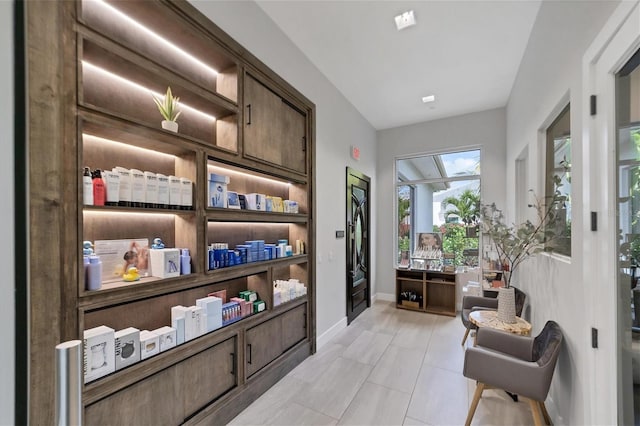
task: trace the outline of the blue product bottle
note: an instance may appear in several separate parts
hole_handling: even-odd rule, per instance
[[[186,275],[191,273],[191,265],[190,263],[191,259],[189,253],[189,249],[184,248],[186,249],[182,249],[182,253],[180,257],[180,271],[181,275]]]
[[[101,288],[102,276],[102,263],[100,260],[99,256],[93,255],[89,257],[89,264],[87,268],[87,285],[86,289],[90,291],[98,290]]]

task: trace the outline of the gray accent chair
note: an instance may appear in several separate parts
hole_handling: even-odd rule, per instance
[[[546,399],[563,339],[562,331],[556,322],[548,321],[539,335],[534,338],[516,335],[488,328],[480,328],[477,333],[477,346],[466,349],[463,370],[463,376],[478,381],[465,425],[470,424],[484,389],[497,388],[528,398],[536,426],[542,425],[540,414],[541,410],[546,424],[551,424],[544,402]]]
[[[471,330],[476,330],[479,328],[469,321],[469,314],[475,310],[497,310],[498,304],[497,298],[474,296],[464,296],[462,302],[461,320],[466,329],[461,345],[464,345]],[[515,297],[516,315],[521,316],[526,300],[526,294],[517,288],[512,286],[514,289]]]

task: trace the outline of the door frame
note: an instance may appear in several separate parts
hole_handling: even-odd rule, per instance
[[[351,206],[351,192],[349,186],[349,175],[354,176],[366,182],[368,187],[367,190],[366,215],[367,221],[366,256],[366,265],[367,269],[366,273],[367,289],[366,303],[368,309],[371,305],[371,236],[371,178],[357,170],[347,166],[346,169],[346,197],[345,220],[347,220],[349,215],[349,210]],[[347,231],[345,237],[346,254],[345,258],[346,262],[345,267],[345,309],[347,321],[348,326],[359,314],[352,318],[349,309],[351,288],[349,277],[350,272],[348,267],[350,259],[350,231],[347,223]]]
[[[591,424],[617,424],[622,394],[618,379],[619,375],[618,302],[617,285],[611,283],[611,277],[618,277],[616,216],[617,208],[616,128],[615,113],[615,75],[640,46],[640,9],[637,2],[621,2],[583,56],[583,162],[583,187],[590,190],[583,193],[584,200],[583,219],[585,224],[591,223],[591,212],[597,212],[597,231],[590,231],[585,228],[583,237],[584,277],[594,277],[591,285],[585,286],[585,300],[589,306],[585,313],[585,340],[591,342],[591,327],[598,329],[598,349],[589,350],[583,370],[585,379],[585,404],[590,410],[587,422]],[[589,105],[591,95],[597,95],[596,115],[591,115]]]

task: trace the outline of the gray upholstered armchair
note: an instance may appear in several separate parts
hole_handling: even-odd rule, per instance
[[[558,324],[553,321],[548,321],[539,335],[534,338],[516,335],[488,328],[479,328],[477,336],[477,346],[466,349],[463,372],[464,376],[477,381],[477,385],[467,418],[466,425],[470,424],[484,389],[491,387],[501,389],[528,398],[536,426],[542,425],[539,409],[541,410],[546,423],[550,424],[549,416],[544,405],[560,350],[563,335]]]
[[[461,345],[464,345],[471,330],[477,330],[477,326],[470,322],[469,315],[473,310],[488,309],[497,310],[498,302],[496,298],[476,296],[464,296],[462,303],[461,320],[466,329]],[[516,315],[521,316],[526,300],[526,294],[513,286],[515,295]]]

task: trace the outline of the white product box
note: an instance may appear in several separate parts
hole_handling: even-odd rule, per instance
[[[177,342],[176,341],[176,331],[174,328],[167,326],[162,327],[152,331],[159,337],[159,351],[162,352],[167,350],[176,346]]]
[[[180,250],[176,248],[166,248],[164,249],[149,249],[149,258],[152,276],[162,278],[168,278],[180,276]]]
[[[136,328],[131,327],[115,332],[115,367],[117,371],[125,367],[136,363],[140,361],[140,337],[139,339],[140,331]]]
[[[118,172],[105,170],[103,173],[103,179],[105,187],[106,201],[107,205],[118,205],[120,198],[119,199],[120,184],[120,175]]]
[[[196,300],[196,305],[202,308],[206,321],[202,321],[205,327],[204,333],[212,331],[222,327],[222,299],[214,296],[210,296]]]
[[[165,207],[166,208],[169,204],[169,178],[165,175],[158,173],[156,175],[158,182],[157,204],[161,207]]]
[[[169,205],[173,208],[178,208],[182,206],[181,193],[181,183],[180,178],[172,175],[169,178]]]
[[[140,346],[141,360],[143,360],[159,353],[160,350],[159,345],[159,336],[153,332],[146,330],[142,330],[140,333]]]
[[[122,167],[117,166],[112,170],[120,175],[119,184],[119,202],[125,203],[129,203],[132,199],[131,178],[131,174],[130,170]]]
[[[191,209],[193,202],[193,197],[192,182],[189,178],[180,177],[181,189],[181,205],[183,209]]]
[[[141,205],[146,202],[145,189],[145,180],[143,172],[139,170],[135,169],[131,169],[132,195],[132,201],[136,206],[136,204]]]
[[[205,320],[202,308],[196,306],[192,306],[188,308],[190,312],[185,312],[185,342],[198,337],[203,334],[202,331],[203,324]]]
[[[184,321],[185,321],[184,317],[179,317],[181,318],[172,319],[172,326],[176,331],[176,345],[178,345],[183,344],[185,340],[184,331]]]
[[[282,303],[281,290],[277,289],[274,289],[273,296],[273,305],[276,306],[280,305]]]
[[[284,212],[287,213],[293,213],[297,214],[299,211],[299,207],[297,202],[292,200],[284,200]]]
[[[228,207],[227,190],[227,186],[230,181],[230,177],[223,175],[218,175],[210,172],[209,179],[209,206],[213,207],[226,208]]]
[[[156,205],[158,202],[158,183],[157,176],[154,172],[144,171],[145,189],[145,201],[147,205]]]
[[[171,307],[171,316],[172,326],[176,331],[176,343],[181,344],[186,341],[185,336],[185,331],[186,315],[190,312],[189,308],[179,305]]]
[[[83,334],[83,339],[84,357],[83,361],[84,367],[84,384],[111,373],[115,371],[115,353],[114,349],[115,343],[115,330],[104,325],[90,329],[85,330]]]
[[[262,194],[255,193],[245,194],[246,200],[246,206],[248,210],[253,210],[264,211],[266,208],[266,195]]]

